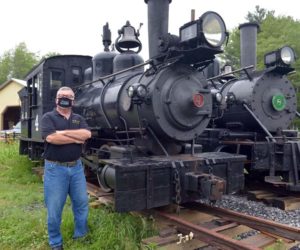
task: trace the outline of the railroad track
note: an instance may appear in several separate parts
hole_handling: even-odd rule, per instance
[[[153,209],[141,213],[146,216],[151,215],[155,220],[159,233],[157,236],[147,238],[142,241],[146,250],[148,245],[155,245],[158,249],[171,250],[210,249],[236,249],[240,250],[251,249],[262,249],[273,246],[277,249],[288,249],[300,243],[300,228],[290,226],[228,210],[214,207],[202,204],[196,202],[192,202],[180,208],[180,213],[176,213],[174,207],[170,206],[159,209]],[[104,203],[109,204],[113,203],[113,195],[102,192],[100,188],[92,184],[88,183],[88,191],[90,195],[96,198],[92,205],[93,206],[99,205]]]
[[[148,239],[144,241],[147,245],[151,242],[163,246],[164,244],[171,246],[163,249],[199,249],[207,247],[209,245],[215,247],[215,249],[262,249],[268,246],[277,245],[281,245],[282,249],[288,249],[293,246],[298,244],[300,240],[300,228],[291,227],[286,225],[263,219],[231,211],[231,210],[216,208],[194,202],[186,205],[181,210],[180,214],[172,213],[155,209],[155,214],[159,217],[166,219],[177,231],[177,238],[176,243],[172,242],[172,235],[169,239],[171,241],[167,243],[164,235],[152,239]],[[190,233],[194,234],[192,238],[198,240],[195,244],[191,244],[190,248],[176,248],[176,245],[185,244],[189,239]],[[252,236],[245,237],[249,232],[255,232]]]

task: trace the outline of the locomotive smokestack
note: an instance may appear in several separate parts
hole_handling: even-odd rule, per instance
[[[257,60],[256,56],[257,38],[257,33],[259,26],[259,24],[255,22],[248,22],[250,23],[245,23],[240,25],[239,27],[240,31],[240,61],[241,67],[246,67],[252,65],[254,66],[254,69],[256,69]]]
[[[158,55],[159,53],[158,47],[159,45],[159,39],[164,35],[168,34],[168,30],[169,8],[169,3],[173,0],[144,0],[148,5],[148,29],[149,53],[149,57],[151,58]]]

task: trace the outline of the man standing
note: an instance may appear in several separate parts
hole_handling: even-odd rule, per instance
[[[63,242],[60,230],[62,212],[68,194],[71,199],[75,225],[73,238],[83,237],[87,234],[88,200],[86,185],[86,181],[82,164],[80,157],[82,150],[82,145],[87,139],[91,137],[91,133],[83,117],[72,112],[72,107],[74,103],[74,93],[70,87],[62,87],[57,91],[56,100],[56,108],[52,111],[44,114],[42,121],[42,136],[45,140],[45,144],[44,157],[45,161],[44,176],[44,192],[45,202],[47,209],[47,220],[49,240],[49,244],[53,250],[59,250],[63,249]]]

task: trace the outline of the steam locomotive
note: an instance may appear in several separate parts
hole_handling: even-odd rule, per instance
[[[258,23],[248,23],[240,25],[241,41],[241,73],[237,78],[231,72],[211,78],[211,89],[219,93],[222,99],[207,129],[200,136],[197,141],[203,145],[204,151],[227,152],[242,154],[248,156],[245,166],[250,179],[262,179],[266,182],[287,188],[289,190],[299,192],[300,188],[299,178],[300,164],[300,144],[297,130],[288,129],[297,113],[297,98],[294,87],[286,76],[295,69],[290,66],[296,59],[294,50],[287,46],[266,54],[264,59],[265,69],[261,71],[255,70],[256,64],[256,40]]]
[[[113,192],[115,210],[121,212],[154,208],[174,203],[179,204],[203,198],[214,200],[218,199],[225,193],[236,193],[244,189],[244,164],[249,156],[243,150],[229,151],[216,149],[223,145],[219,139],[223,132],[232,135],[239,132],[223,126],[230,123],[241,103],[251,92],[252,87],[239,97],[231,87],[243,82],[251,84],[262,85],[263,81],[284,82],[287,87],[279,93],[273,91],[270,97],[277,96],[273,104],[277,107],[277,99],[287,98],[288,103],[281,111],[290,108],[288,119],[293,117],[295,110],[294,97],[288,99],[286,94],[295,93],[289,90],[291,84],[283,78],[287,72],[287,68],[273,70],[267,69],[262,73],[247,73],[248,79],[244,77],[228,79],[223,75],[219,76],[212,75],[208,80],[209,69],[214,63],[216,54],[222,53],[222,47],[228,37],[225,24],[221,16],[214,12],[206,12],[196,20],[192,20],[179,28],[179,36],[168,33],[168,16],[170,0],[145,0],[148,7],[149,60],[145,62],[138,54],[142,48],[139,33],[128,21],[119,31],[115,44],[118,53],[109,49],[111,42],[111,34],[107,23],[103,28],[103,39],[104,51],[94,56],[56,56],[46,59],[29,72],[26,78],[27,86],[19,92],[21,103],[21,128],[20,153],[28,155],[32,160],[40,159],[43,152],[40,123],[42,115],[55,107],[54,101],[56,92],[61,86],[69,86],[76,90],[76,99],[74,110],[85,118],[92,131],[92,138],[86,143],[81,160],[105,192]],[[246,103],[245,106],[255,114],[253,106]],[[278,118],[282,124],[287,125],[286,118]],[[256,132],[245,132],[246,136],[254,134],[258,136]],[[232,101],[231,93],[235,97],[236,103]],[[248,139],[241,132],[243,139]],[[235,144],[240,149],[241,145]]]

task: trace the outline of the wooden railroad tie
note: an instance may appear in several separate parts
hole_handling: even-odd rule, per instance
[[[250,200],[257,201],[261,201],[265,203],[266,204],[271,205],[274,207],[276,207],[286,211],[289,210],[299,209],[300,207],[300,199],[299,197],[287,196],[278,195],[275,193],[263,190],[256,190],[254,191],[248,191],[248,199]]]
[[[90,183],[87,183],[87,189],[88,193],[90,196],[95,198],[97,200],[94,200],[89,203],[90,207],[95,208],[99,208],[97,207],[112,205],[113,203],[113,194],[104,192],[97,186]]]

